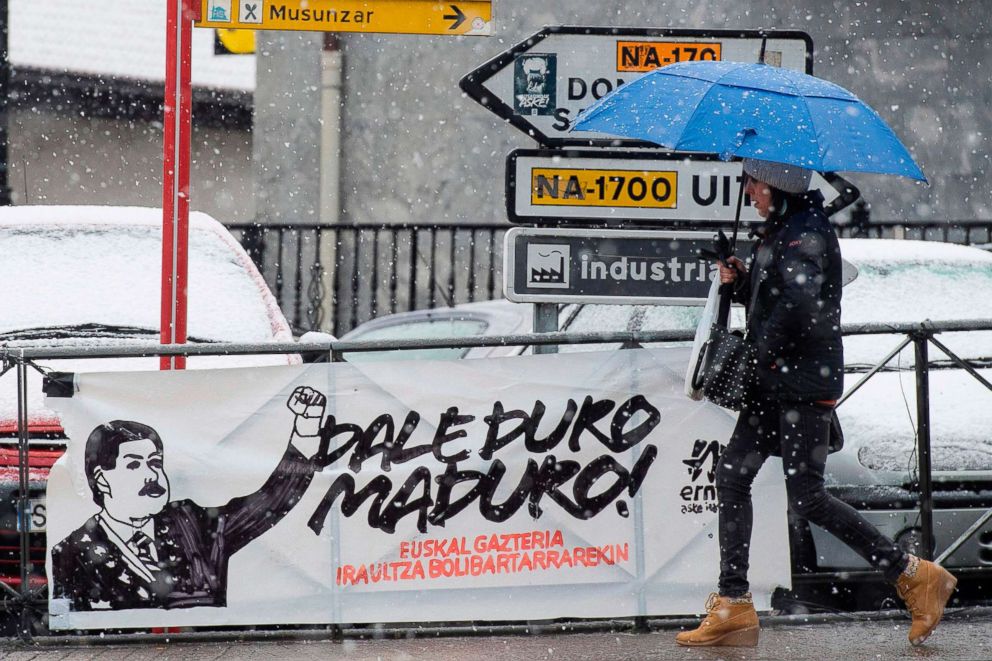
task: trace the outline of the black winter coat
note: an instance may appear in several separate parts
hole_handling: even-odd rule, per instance
[[[842,282],[842,261],[838,239],[823,210],[823,197],[818,191],[797,196],[787,196],[784,214],[774,216],[765,223],[753,248],[749,268],[750,278],[737,278],[734,299],[747,307],[749,336],[755,340],[757,351],[757,395],[783,401],[808,402],[839,399],[843,391],[843,347],[840,327]]]

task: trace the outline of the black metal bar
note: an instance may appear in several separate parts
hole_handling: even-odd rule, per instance
[[[341,232],[339,228],[336,227],[329,230],[332,232],[334,249],[334,258],[332,262],[334,265],[331,296],[332,313],[332,334],[336,336],[341,334],[340,312],[339,297],[342,267]]]
[[[314,330],[322,330],[324,319],[324,301],[327,294],[324,283],[323,249],[324,243],[324,228],[314,228],[314,256],[310,271],[310,277],[307,289],[307,301],[306,316],[309,329]]]
[[[378,267],[379,243],[381,227],[373,230],[372,239],[372,262],[371,266],[372,270],[371,277],[369,281],[371,289],[369,306],[370,318],[375,318],[377,315],[378,301],[379,269]]]
[[[416,310],[416,304],[418,261],[419,254],[418,241],[418,233],[416,229],[409,229],[410,255],[409,262],[410,266],[409,275],[409,283],[407,306],[407,310]]]
[[[430,234],[431,239],[430,248],[430,255],[428,271],[428,280],[430,284],[429,309],[437,308],[436,301],[436,289],[437,285],[436,276],[436,259],[437,237],[437,227],[430,227]]]
[[[921,545],[921,553],[924,560],[932,560],[934,556],[933,521],[933,501],[931,467],[931,447],[929,410],[930,406],[929,395],[928,334],[925,330],[914,334],[917,401],[917,442],[918,476],[920,493]]]
[[[21,600],[20,627],[20,637],[26,641],[31,640],[31,610],[27,602],[30,598],[30,576],[32,565],[30,557],[30,514],[29,493],[30,489],[29,472],[29,431],[27,371],[27,364],[23,361],[19,361],[16,368],[17,378],[18,424],[18,447],[19,453],[18,466],[19,488],[17,503],[17,514],[20,548],[20,596]]]
[[[353,247],[352,260],[351,295],[350,325],[353,329],[358,323],[359,287],[360,280],[359,273],[359,266],[361,259],[361,244],[360,235],[357,230],[353,230],[351,239]]]
[[[398,267],[398,230],[392,227],[391,232],[391,257],[389,287],[389,293],[390,303],[389,305],[390,313],[396,313],[397,309]]]
[[[487,295],[490,300],[495,298],[495,282],[496,260],[496,244],[495,237],[496,231],[493,229],[488,229],[488,245],[489,263],[487,285]]]
[[[467,289],[468,287],[468,302],[474,302],[476,299],[475,295],[476,279],[476,230],[471,228],[469,236],[469,271]]]
[[[450,305],[455,305],[456,301],[455,294],[456,288],[455,284],[457,251],[456,240],[456,228],[449,229],[450,241],[449,275],[448,284],[448,295],[447,299]]]
[[[298,228],[293,231],[296,241],[296,260],[294,278],[294,291],[295,289],[294,303],[293,326],[298,329],[302,327],[302,314],[303,280],[302,276],[303,270],[303,234],[302,229]]]
[[[285,229],[281,228],[278,231],[278,244],[276,252],[277,257],[276,262],[275,284],[276,290],[275,295],[277,300],[281,304],[283,300],[284,277],[283,276],[283,252]]]

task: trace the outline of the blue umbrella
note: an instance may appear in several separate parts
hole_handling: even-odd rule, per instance
[[[605,96],[578,116],[572,131],[593,131],[651,142],[676,151],[716,153],[726,160],[735,157],[748,157],[800,166],[822,172],[851,171],[899,175],[926,182],[925,176],[890,127],[872,108],[839,85],[796,71],[762,64],[719,61],[692,61],[655,69]]]

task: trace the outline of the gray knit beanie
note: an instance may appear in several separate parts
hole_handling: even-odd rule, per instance
[[[743,163],[743,170],[749,177],[768,184],[775,188],[787,193],[796,194],[804,193],[809,190],[812,174],[812,170],[798,166],[750,158],[744,158]]]

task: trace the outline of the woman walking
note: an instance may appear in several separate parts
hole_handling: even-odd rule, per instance
[[[677,634],[677,643],[687,646],[757,645],[759,624],[751,599],[747,577],[752,521],[751,484],[768,455],[781,455],[790,506],[796,513],[838,537],[892,581],[913,617],[908,639],[919,646],[936,628],[957,580],[942,567],[908,554],[879,532],[853,508],[831,496],[823,486],[833,408],[843,389],[843,351],[840,324],[842,266],[839,242],[823,210],[821,193],[808,190],[812,172],[799,167],[754,159],[744,159],[746,190],[764,223],[759,227],[749,272],[744,263],[732,257],[730,267],[720,265],[721,283],[734,283],[734,300],[747,306],[749,335],[757,341],[757,379],[717,468],[716,483],[719,502],[719,538],[721,558],[718,592],[707,601],[707,616],[697,629]]]

